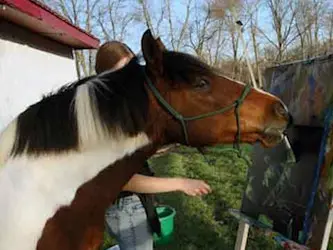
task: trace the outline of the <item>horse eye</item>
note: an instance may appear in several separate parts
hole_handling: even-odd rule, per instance
[[[200,79],[195,83],[194,87],[197,89],[206,89],[208,88],[210,84],[209,83],[206,79]]]

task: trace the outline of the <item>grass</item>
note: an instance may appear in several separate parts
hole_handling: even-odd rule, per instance
[[[175,208],[177,212],[175,219],[175,230],[174,241],[167,246],[157,248],[163,250],[196,250],[207,249],[212,250],[217,249],[230,250],[234,249],[238,224],[238,221],[227,212],[229,208],[239,209],[246,182],[247,164],[233,152],[225,151],[223,147],[210,148],[205,154],[205,158],[195,149],[184,147],[183,146],[170,153],[154,157],[149,161],[155,171],[157,176],[168,177],[178,176],[205,180],[213,189],[212,193],[203,197],[189,197],[182,193],[175,193],[161,194],[157,196],[160,202],[171,206]],[[251,229],[248,241],[247,250],[261,249],[265,250],[278,249],[273,242],[262,235],[257,233]],[[246,154],[250,153],[251,147],[243,145],[243,149]]]

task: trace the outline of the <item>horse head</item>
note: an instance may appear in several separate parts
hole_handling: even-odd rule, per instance
[[[147,76],[146,80],[151,102],[150,118],[152,124],[156,124],[156,119],[160,119],[158,123],[159,127],[153,126],[155,130],[153,134],[158,135],[161,141],[186,143],[192,146],[203,146],[234,142],[236,138],[243,142],[252,143],[259,141],[265,146],[273,146],[281,141],[283,132],[291,121],[291,117],[286,107],[279,98],[261,90],[252,88],[243,84],[222,76],[219,71],[190,55],[178,52],[168,51],[160,39],[155,39],[148,29],[142,37],[142,50],[146,63],[145,69]]]

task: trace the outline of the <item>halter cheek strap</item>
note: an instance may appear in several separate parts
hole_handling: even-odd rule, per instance
[[[154,85],[145,73],[146,82],[152,92],[157,100],[171,115],[181,123],[184,134],[186,144],[189,145],[189,137],[187,127],[187,122],[206,118],[212,116],[225,113],[235,107],[235,114],[237,126],[237,130],[235,144],[240,153],[240,135],[241,133],[240,128],[239,109],[242,104],[252,88],[249,84],[246,85],[240,97],[231,104],[225,107],[218,110],[199,115],[190,117],[185,117],[173,108],[163,97],[158,90]]]

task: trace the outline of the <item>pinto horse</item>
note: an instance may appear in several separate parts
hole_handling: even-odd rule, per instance
[[[144,162],[164,144],[179,143],[197,147],[234,142],[236,138],[242,142],[252,143],[259,141],[266,146],[273,146],[279,142],[290,120],[289,114],[283,103],[277,97],[259,90],[253,89],[224,77],[219,72],[192,56],[182,53],[167,50],[160,39],[154,38],[148,29],[143,35],[141,42],[142,50],[146,65],[140,65],[137,58],[132,59],[126,67],[114,72],[106,72],[80,80],[62,88],[29,107],[7,126],[0,138],[0,192],[0,250],[18,249],[23,250],[83,250],[98,249],[103,238],[105,209],[114,201],[123,186],[135,172],[139,171]]]

